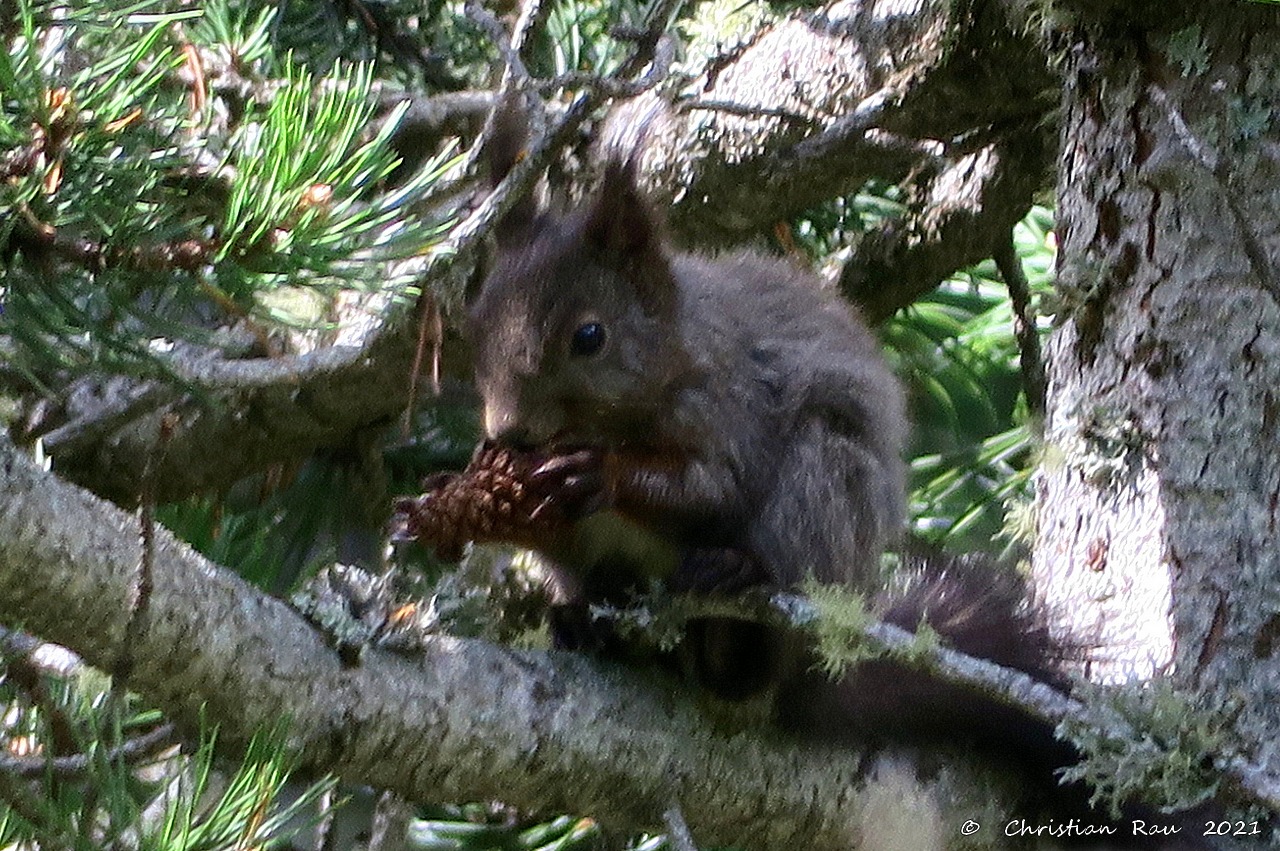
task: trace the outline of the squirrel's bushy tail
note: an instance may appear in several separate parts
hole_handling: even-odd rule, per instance
[[[1117,829],[1102,843],[1090,836],[1059,839],[1063,846],[1097,848],[1159,848],[1165,851],[1216,847],[1195,832],[1199,823],[1192,814],[1163,815],[1141,805],[1125,806],[1117,823],[1105,809],[1090,806],[1091,789],[1085,783],[1059,784],[1058,771],[1081,760],[1079,749],[1055,736],[1054,725],[968,685],[949,681],[894,658],[882,658],[861,663],[836,683],[818,673],[804,674],[779,706],[781,724],[805,738],[848,740],[859,745],[914,746],[931,743],[971,748],[1018,778],[1028,823],[1063,824],[1072,819],[1085,826],[1111,825]],[[1062,644],[1051,635],[1044,610],[1030,600],[1024,578],[982,556],[954,556],[920,551],[904,555],[900,569],[874,602],[880,620],[913,632],[925,622],[949,648],[1023,672],[1064,692],[1070,690],[1065,665],[1082,657],[1085,648]],[[1180,827],[1180,836],[1156,840],[1132,833],[1130,820]]]

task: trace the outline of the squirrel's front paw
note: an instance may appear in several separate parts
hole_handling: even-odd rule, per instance
[[[544,494],[544,503],[531,515],[534,520],[551,509],[566,517],[575,519],[589,515],[605,507],[608,501],[606,488],[602,453],[592,449],[580,449],[561,454],[543,455],[540,463],[530,474],[530,486]]]

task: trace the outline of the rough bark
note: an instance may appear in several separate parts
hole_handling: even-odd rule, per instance
[[[854,191],[871,177],[893,182],[921,169],[934,170],[1001,137],[1001,129],[1025,130],[1027,122],[1043,122],[1047,111],[1043,95],[1055,87],[1045,56],[1033,39],[1018,33],[997,3],[956,4],[929,0],[901,4],[841,0],[814,10],[801,10],[764,26],[740,47],[710,61],[700,76],[681,89],[676,119],[654,127],[632,123],[616,144],[639,140],[644,147],[641,161],[654,177],[654,190],[672,201],[671,220],[676,231],[700,244],[721,245],[738,241],[775,221],[842,192]]]
[[[1220,706],[1241,706],[1236,728],[1244,749],[1273,773],[1280,767],[1280,649],[1275,640],[1280,599],[1280,550],[1274,544],[1280,505],[1280,455],[1274,449],[1280,421],[1280,222],[1274,214],[1280,203],[1280,9],[1271,4],[1162,4],[1160,15],[1147,16],[1112,3],[1063,4],[1078,17],[1066,55],[1059,190],[1059,325],[1049,340],[1048,448],[1038,482],[1039,518],[1035,562],[1037,584],[1078,634],[1098,645],[1090,675],[1105,680],[1143,679],[1163,670]]]
[[[994,814],[992,776],[956,764],[934,778],[937,798],[910,797],[915,779],[909,756],[801,746],[753,731],[726,732],[707,717],[684,690],[572,654],[528,652],[442,636],[431,641],[419,659],[368,648],[358,665],[345,667],[336,651],[296,612],[200,557],[160,529],[153,563],[144,566],[134,517],[41,470],[6,440],[0,440],[0,617],[72,648],[91,663],[112,671],[129,658],[129,684],[181,723],[193,726],[202,715],[219,725],[223,742],[245,742],[257,730],[287,716],[290,742],[308,766],[420,800],[500,798],[529,811],[584,810],[605,823],[634,830],[661,828],[664,813],[677,805],[699,843],[750,848],[848,849],[874,834],[891,835],[917,820],[949,832],[976,814]],[[990,824],[972,847],[997,847],[1000,831]],[[875,779],[897,778],[888,793]]]
[[[934,179],[917,188],[917,196],[911,214],[867,234],[841,272],[838,286],[873,322],[881,321],[924,295],[957,270],[991,256],[1002,239],[1007,240],[1013,226],[1029,212],[1031,198],[1044,182],[1047,153],[1041,131],[1028,131],[1006,141],[988,145],[949,164]]]
[[[198,493],[224,490],[240,479],[269,466],[299,460],[320,447],[338,445],[362,428],[391,420],[405,408],[409,395],[416,329],[404,320],[372,334],[366,344],[330,346],[303,355],[235,360],[207,356],[198,360],[172,362],[179,379],[136,379],[123,376],[88,376],[68,385],[58,408],[45,420],[34,423],[60,473],[123,505],[136,505],[144,488],[144,470],[149,470],[154,499],[162,503],[177,501]]]
[[[990,256],[992,248],[1029,209],[1034,192],[1047,185],[1052,118],[1045,95],[1057,87],[1045,53],[1014,8],[991,2],[960,4],[922,0],[904,5],[842,0],[816,10],[801,10],[766,25],[740,46],[710,60],[704,72],[678,92],[674,115],[661,114],[654,103],[663,97],[654,93],[622,107],[604,146],[636,157],[649,177],[649,188],[669,206],[673,231],[685,243],[716,248],[740,242],[812,206],[858,189],[870,179],[905,184],[907,214],[872,231],[859,245],[841,280],[841,288],[876,321],[907,305],[956,270]]]

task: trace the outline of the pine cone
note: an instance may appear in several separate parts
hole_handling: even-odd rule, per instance
[[[603,479],[600,454],[590,450],[558,454],[541,451],[519,451],[486,444],[480,447],[466,470],[459,474],[438,476],[424,482],[428,490],[417,498],[404,498],[396,502],[396,533],[401,537],[415,539],[434,548],[442,559],[457,560],[466,541],[510,543],[535,548],[548,544],[576,519],[598,508],[603,500]]]

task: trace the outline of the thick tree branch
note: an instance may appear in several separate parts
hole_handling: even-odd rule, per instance
[[[929,180],[921,182],[907,216],[866,235],[842,271],[839,289],[860,305],[870,320],[880,321],[919,298],[955,271],[992,255],[992,249],[1030,209],[1032,196],[1046,178],[1044,152],[1034,134],[1007,145],[991,145],[957,159]]]
[[[966,5],[922,2],[886,21],[872,5],[854,0],[838,0],[818,11],[801,10],[766,26],[743,47],[712,59],[701,75],[682,90],[675,120],[658,129],[629,121],[610,145],[641,147],[657,193],[674,201],[671,217],[674,228],[694,242],[717,244],[738,241],[781,218],[838,194],[856,190],[869,178],[901,180],[959,142],[1006,127],[1019,131],[1050,114],[1043,94],[1055,87],[1042,50],[995,2]],[[697,108],[706,101],[739,104],[743,109],[719,111]],[[806,119],[821,130],[816,136],[779,112]],[[901,145],[903,139],[935,143],[932,149]]]
[[[870,179],[905,184],[910,200],[906,217],[888,223],[865,239],[841,286],[877,320],[918,298],[957,269],[989,256],[990,248],[1030,206],[1033,192],[1048,187],[1053,131],[1049,101],[1043,95],[1055,85],[1044,54],[1024,21],[1010,21],[1011,10],[993,2],[972,4],[920,3],[887,21],[870,2],[839,0],[818,11],[799,11],[766,26],[741,47],[712,59],[667,109],[656,93],[625,104],[605,132],[604,148],[639,162],[647,173],[649,190],[670,207],[672,231],[685,242],[716,247],[741,242],[812,206],[859,189]]]
[[[121,504],[134,505],[140,496],[145,461],[155,453],[163,419],[169,416],[176,424],[154,471],[157,502],[180,500],[194,493],[221,489],[271,464],[294,460],[321,446],[336,444],[359,428],[392,419],[406,404],[416,330],[406,323],[394,323],[389,322],[364,345],[326,347],[305,355],[233,360],[211,357],[174,359],[171,366],[181,379],[204,391],[197,396],[175,382],[118,377],[85,379],[69,388],[53,429],[38,429],[60,473]]]
[[[747,733],[729,734],[710,723],[682,691],[573,654],[522,652],[443,636],[433,640],[420,660],[369,650],[358,667],[344,667],[337,654],[296,612],[201,558],[163,532],[158,534],[151,600],[133,647],[131,684],[182,724],[194,725],[203,707],[227,741],[246,742],[255,730],[283,716],[292,719],[291,742],[309,765],[418,799],[503,799],[528,810],[574,809],[626,828],[659,827],[675,803],[699,842],[753,848],[801,847],[843,849],[856,846],[876,812],[871,774],[890,765],[851,753],[808,748]],[[91,664],[110,669],[123,652],[140,546],[135,518],[47,474],[5,440],[0,442],[0,617],[77,650]],[[942,824],[960,824],[963,809],[989,797],[990,788],[957,768],[957,810],[940,813]]]

